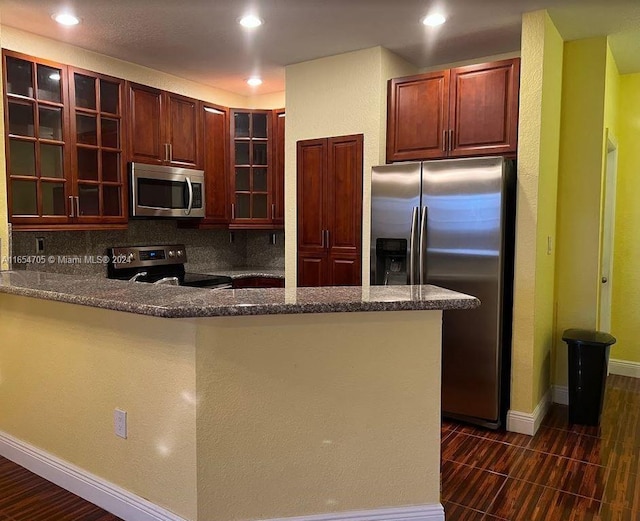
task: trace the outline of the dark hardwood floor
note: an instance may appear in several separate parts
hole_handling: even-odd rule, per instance
[[[0,456],[0,521],[120,521],[122,520],[73,494],[49,482],[8,460]]]
[[[554,404],[535,437],[501,432],[497,433],[444,421],[442,429],[442,497],[447,521],[640,521],[640,379],[609,375],[600,427],[590,427],[568,424],[568,407]]]
[[[640,380],[611,375],[608,380],[603,416],[600,427],[569,426],[567,407],[554,404],[535,438],[511,433],[489,431],[478,428],[446,422],[442,426],[442,500],[448,521],[640,521]],[[45,480],[0,456],[0,521],[120,521],[118,518]]]

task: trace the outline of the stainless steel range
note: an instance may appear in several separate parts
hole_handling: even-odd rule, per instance
[[[181,244],[174,245],[113,247],[108,249],[109,261],[107,268],[107,277],[112,279],[159,284],[178,285],[214,289],[226,289],[232,287],[232,280],[229,276],[189,273],[184,270],[187,257],[185,245]]]

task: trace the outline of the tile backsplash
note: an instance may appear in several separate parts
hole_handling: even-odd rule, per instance
[[[108,247],[121,246],[167,244],[185,244],[188,256],[187,271],[220,270],[248,267],[260,267],[284,270],[284,232],[275,232],[275,244],[271,243],[272,233],[263,231],[233,231],[233,242],[230,241],[230,232],[226,230],[197,230],[177,228],[176,220],[131,220],[126,230],[91,231],[13,232],[12,243],[13,269],[22,269],[63,273],[79,273],[100,276],[106,276],[106,266],[87,262],[68,264],[58,260],[63,257],[104,256]],[[47,260],[43,263],[14,262],[25,256],[44,255]],[[44,251],[40,254],[36,253],[36,238],[44,238]]]

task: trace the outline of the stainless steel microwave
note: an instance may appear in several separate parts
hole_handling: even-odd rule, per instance
[[[140,163],[129,163],[130,191],[130,217],[205,218],[205,198],[204,171],[164,166],[149,165]]]

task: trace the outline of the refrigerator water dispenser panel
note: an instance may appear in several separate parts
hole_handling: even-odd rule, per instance
[[[407,269],[407,240],[403,239],[392,239],[378,238],[376,241],[376,262],[375,281],[372,282],[376,285],[406,285],[408,280]]]

